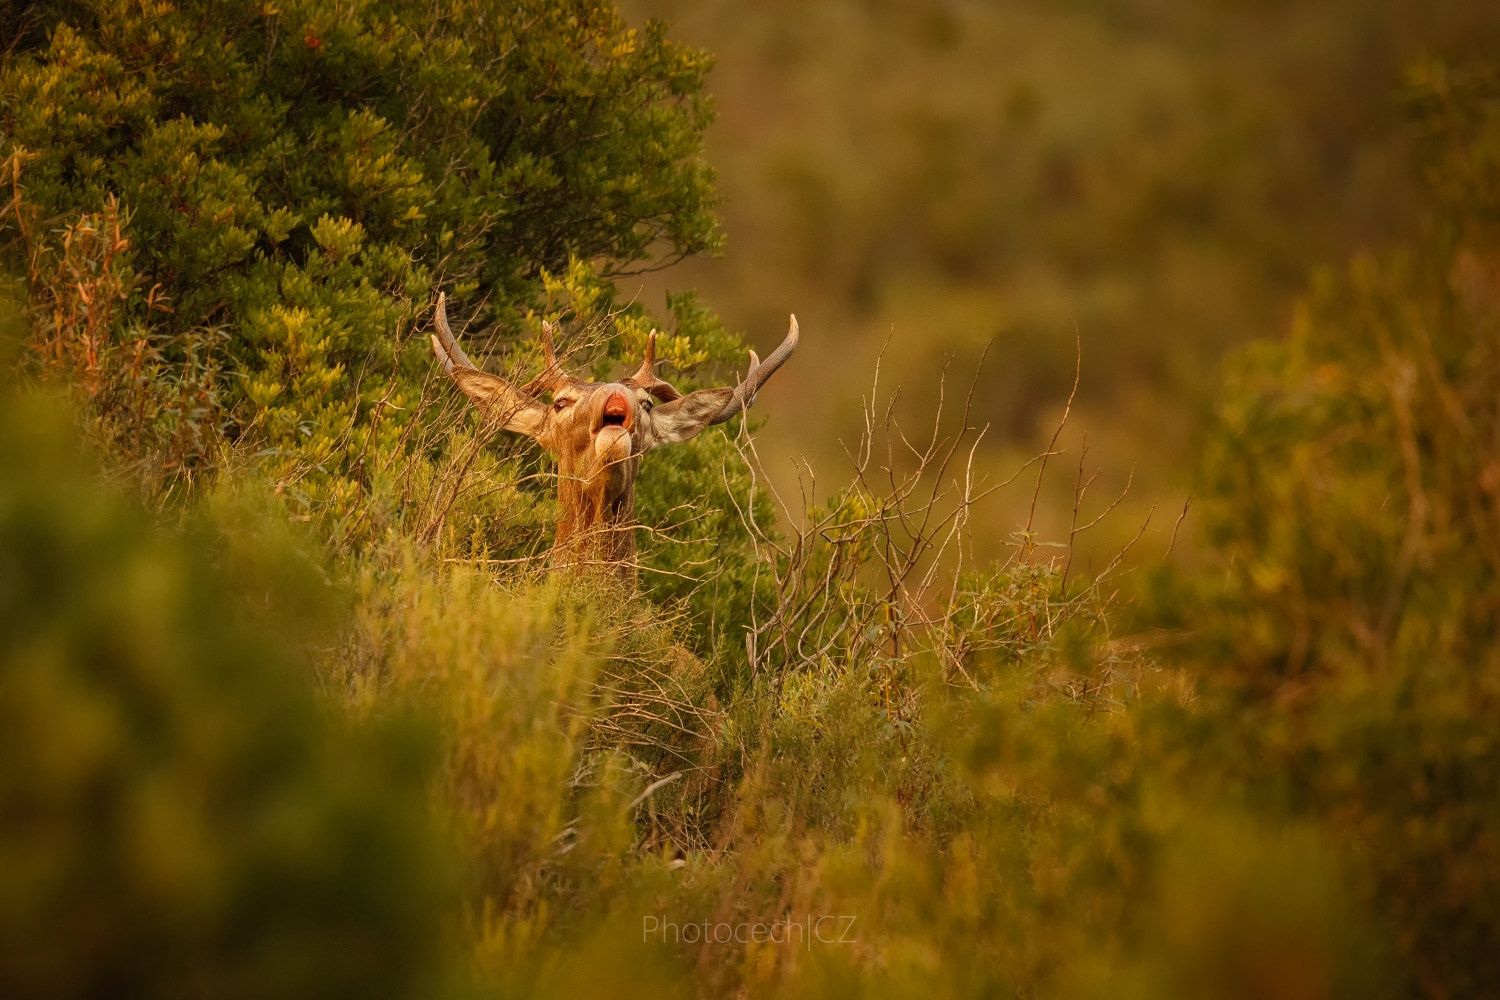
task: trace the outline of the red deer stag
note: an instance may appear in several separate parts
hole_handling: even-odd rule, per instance
[[[635,374],[614,383],[585,382],[567,375],[558,363],[549,325],[543,324],[543,343],[546,363],[542,372],[521,387],[477,368],[457,343],[446,318],[445,295],[439,294],[431,343],[442,369],[497,427],[529,436],[558,458],[560,514],[552,557],[560,566],[607,562],[633,574],[635,550],[633,514],[636,478],[642,455],[656,446],[689,440],[710,425],[722,423],[748,408],[765,382],[792,354],[798,343],[798,326],[794,315],[786,339],[762,362],[752,350],[749,371],[737,386],[702,389],[684,395],[654,374],[655,331],[648,338],[644,360]],[[545,392],[553,394],[549,405],[541,397]]]

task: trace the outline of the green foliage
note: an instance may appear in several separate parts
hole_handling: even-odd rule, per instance
[[[0,140],[15,179],[16,212],[6,223],[32,256],[47,242],[48,225],[119,202],[129,214],[128,247],[117,248],[122,313],[172,336],[209,325],[226,328],[240,427],[260,448],[284,455],[283,476],[305,463],[319,474],[298,479],[310,502],[349,506],[358,492],[356,465],[372,436],[387,447],[399,437],[431,363],[420,350],[400,360],[398,349],[437,285],[487,301],[486,315],[506,332],[537,299],[543,271],[562,272],[575,260],[600,260],[607,271],[659,252],[681,255],[715,247],[710,173],[696,152],[710,113],[700,91],[707,59],[665,40],[661,26],[628,30],[607,3],[498,2],[481,6],[361,3],[335,11],[320,4],[108,4],[81,18],[70,5],[27,4],[25,31],[5,59]]]
[[[200,995],[418,996],[436,988],[447,880],[425,807],[426,741],[416,728],[390,720],[356,727],[314,700],[293,636],[307,633],[324,581],[246,522],[221,523],[236,540],[226,547],[206,523],[178,537],[149,527],[143,514],[100,487],[54,405],[6,392],[0,405],[0,887],[0,992],[13,996]]]
[[[744,461],[729,436],[738,432],[740,421],[736,420],[726,434],[705,433],[690,450],[647,455],[637,485],[638,513],[653,535],[642,562],[642,581],[655,601],[682,601],[696,623],[698,633],[711,643],[720,640],[738,644],[752,621],[752,603],[767,599],[764,584],[757,587],[757,557],[747,542],[743,516],[753,516],[761,526],[775,524],[770,500],[763,492],[749,498]],[[726,651],[727,655],[738,657],[738,651]]]
[[[466,337],[524,366],[530,353],[511,342],[551,318],[594,343],[580,360],[602,374],[639,355],[653,321],[637,303],[619,304],[611,276],[642,261],[710,251],[718,246],[711,173],[698,151],[712,108],[701,92],[708,56],[668,41],[660,23],[628,29],[609,3],[500,0],[479,4],[359,3],[334,10],[318,3],[108,5],[85,13],[68,4],[26,4],[0,73],[0,142],[14,201],[3,217],[14,265],[28,277],[40,367],[62,382],[82,385],[96,444],[160,499],[238,457],[271,478],[296,515],[328,522],[339,544],[360,547],[404,531],[476,559],[535,556],[548,529],[542,515],[517,532],[520,510],[546,510],[551,484],[523,448],[504,447],[501,459],[450,461],[452,423],[472,420],[434,406],[433,364],[419,327],[436,286],[479,306]],[[725,470],[723,442],[705,440],[651,460],[662,486],[643,503],[643,519],[704,566],[711,557],[737,568],[732,620],[744,619],[747,542],[736,524],[704,508],[744,478],[737,464]],[[742,362],[738,342],[689,294],[668,303],[675,321],[660,356],[686,375],[708,362]],[[688,599],[699,621],[722,627],[696,581],[656,574],[650,581],[659,597]],[[677,560],[671,544],[647,545],[647,558],[658,570]]]
[[[497,314],[540,269],[561,270],[571,257],[636,262],[658,238],[677,254],[713,247],[711,176],[695,152],[708,112],[699,92],[707,60],[664,39],[661,26],[629,31],[607,4],[518,2],[477,5],[359,3],[335,10],[316,4],[236,4],[212,11],[195,3],[108,6],[76,20],[69,5],[28,4],[30,18],[47,32],[31,31],[8,59],[6,142],[36,157],[26,168],[28,195],[46,217],[100,204],[112,192],[133,209],[141,271],[163,286],[181,326],[212,320],[225,309],[240,320],[274,287],[294,306],[330,309],[334,347],[346,361],[358,361],[371,342],[392,336],[404,296],[422,300],[435,275],[500,292]]]

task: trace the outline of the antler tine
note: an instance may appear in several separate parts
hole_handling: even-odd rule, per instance
[[[554,391],[569,381],[569,376],[563,371],[557,357],[554,340],[555,327],[553,323],[544,320],[541,325],[540,339],[544,355],[544,369],[526,384],[524,391],[531,396],[544,391]]]
[[[435,310],[434,321],[437,333],[430,336],[433,349],[445,374],[451,376],[455,366],[470,368],[477,368],[458,344],[451,330],[446,313],[446,293],[440,293]]]
[[[642,364],[633,378],[639,385],[648,386],[657,381],[654,370],[655,361],[654,352],[657,331],[653,329],[648,335],[646,347]]]
[[[629,379],[661,401],[671,401],[681,398],[681,393],[669,383],[657,377],[654,370],[655,362],[655,343],[659,332],[653,329],[648,336],[644,357],[640,368]]]
[[[793,353],[799,340],[799,328],[795,315],[790,318],[789,332],[781,344],[762,362],[754,350],[750,351],[751,364],[744,380],[736,387],[732,396],[718,415],[709,421],[709,425],[722,423],[741,413],[752,405],[759,390]]]
[[[541,341],[547,367],[559,367],[555,349],[554,337],[555,325],[549,321],[544,320],[541,325]]]

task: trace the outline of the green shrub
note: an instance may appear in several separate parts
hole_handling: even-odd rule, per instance
[[[529,447],[500,441],[498,461],[466,446],[474,415],[441,403],[454,395],[435,376],[424,330],[431,297],[440,286],[463,307],[471,350],[519,370],[535,361],[528,343],[542,317],[563,321],[578,365],[599,375],[636,360],[653,320],[639,304],[618,302],[613,277],[634,264],[715,250],[712,175],[699,150],[712,110],[702,91],[708,56],[667,40],[663,24],[629,29],[606,0],[487,0],[483,3],[213,4],[195,2],[135,5],[7,4],[8,44],[0,69],[0,147],[13,204],[0,218],[13,266],[29,280],[36,365],[83,390],[97,446],[161,499],[232,462],[254,465],[299,518],[323,521],[336,545],[357,548],[410,534],[460,557],[518,559],[544,551],[552,483]],[[737,634],[748,603],[746,534],[708,505],[745,478],[720,439],[704,439],[654,459],[640,514],[649,527],[647,585],[661,599],[683,599],[703,629]],[[745,363],[739,344],[689,293],[671,299],[672,327],[659,353],[687,382],[704,363]],[[687,552],[689,564],[735,566],[732,583],[664,572]]]
[[[144,514],[102,487],[51,403],[5,391],[0,398],[0,993],[12,996],[427,996],[442,983],[441,919],[448,910],[448,874],[424,804],[429,744],[422,730],[395,720],[356,726],[314,696],[298,636],[311,641],[324,580],[284,558],[271,533],[225,522],[236,542],[226,546],[209,524],[175,535],[150,527]]]

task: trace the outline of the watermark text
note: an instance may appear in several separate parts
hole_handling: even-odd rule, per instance
[[[740,923],[704,921],[679,923],[663,916],[645,915],[642,924],[642,943],[649,943],[654,940],[672,944],[765,944],[788,945],[810,949],[815,944],[830,945],[855,943],[854,929],[856,917],[849,915],[822,915],[807,914],[788,916],[773,922]]]

